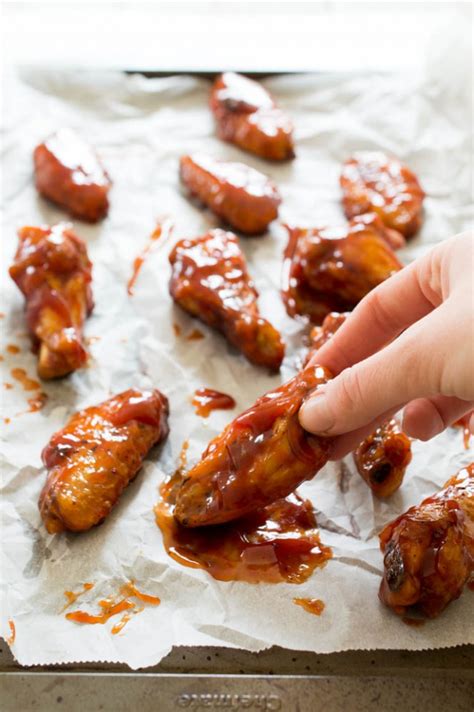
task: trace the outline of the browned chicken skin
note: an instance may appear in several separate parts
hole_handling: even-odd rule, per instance
[[[403,433],[398,423],[394,418],[384,423],[366,438],[362,442],[354,452],[354,460],[359,473],[377,497],[389,497],[401,486],[407,467],[412,460],[411,443],[410,438]],[[314,326],[310,334],[311,346],[307,356],[307,362],[312,358],[316,351],[324,345],[335,333],[350,314],[332,312],[324,320],[322,326]]]
[[[379,594],[382,601],[401,616],[411,609],[431,618],[438,616],[450,602],[459,597],[465,585],[474,574],[474,464],[469,464],[447,482],[442,490],[433,496],[426,498],[420,505],[412,507],[404,514],[386,526],[380,535],[381,548],[384,555],[384,574]]]
[[[111,182],[94,151],[77,133],[69,129],[61,129],[37,146],[34,152],[35,181],[37,189],[43,196],[67,211],[73,216],[89,222],[97,222],[107,214],[109,205],[108,198]]]
[[[135,478],[150,448],[168,436],[168,400],[159,390],[147,391],[130,389],[96,406],[90,407],[75,414],[64,429],[54,434],[42,454],[44,464],[49,470],[46,483],[40,495],[39,506],[42,518],[49,533],[57,533],[66,529],[72,531],[85,531],[104,520],[118,500],[124,488]]]
[[[26,314],[27,322],[39,352],[38,373],[41,378],[46,379],[61,377],[83,366],[87,358],[82,336],[83,323],[93,307],[91,288],[91,264],[88,258],[85,243],[64,223],[51,228],[27,226],[19,230],[19,245],[9,273],[26,298]]]
[[[345,213],[349,219],[369,212],[376,212],[387,227],[397,231],[407,239],[415,234],[421,225],[421,216],[424,193],[415,174],[397,159],[380,152],[360,151],[344,163],[340,180],[343,195],[342,200]]]
[[[375,214],[367,214],[352,220],[348,227],[334,228],[289,228],[290,237],[285,253],[282,296],[289,316],[306,315],[314,324],[320,324],[326,315],[332,311],[344,312],[353,309],[368,292],[400,269],[402,265],[390,247],[382,221]]]
[[[198,463],[187,472],[184,481],[177,493],[175,515],[180,524],[191,527],[219,524],[233,520],[259,509],[293,492],[300,483],[312,478],[328,460],[331,439],[316,437],[305,431],[299,423],[298,412],[303,401],[310,392],[330,378],[329,372],[319,366],[308,366],[295,377],[283,385],[259,398],[254,405],[229,424],[220,435],[211,442]]]
[[[170,293],[175,302],[192,315],[218,330],[253,363],[276,370],[280,367],[284,354],[284,346],[277,330],[267,321],[260,316],[257,303],[258,294],[247,271],[246,261],[234,234],[220,230],[212,230],[204,236],[182,240],[175,245],[169,257],[172,268],[170,284]]]
[[[182,156],[180,163],[180,178],[191,194],[196,196],[226,223],[244,234],[255,235],[265,232],[270,222],[276,219],[281,198],[274,183],[262,173],[242,163],[219,161],[201,154],[194,154],[190,156]]]
[[[257,82],[232,72],[226,72],[216,79],[211,92],[210,106],[216,120],[218,136],[223,140],[230,142],[249,152],[269,160],[281,161],[294,158],[294,151],[292,134],[293,128],[291,121],[277,106],[272,96]]]

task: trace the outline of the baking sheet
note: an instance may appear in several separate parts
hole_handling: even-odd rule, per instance
[[[197,150],[245,162],[273,176],[282,193],[281,221],[307,224],[343,222],[339,200],[338,177],[341,162],[356,149],[380,149],[396,153],[417,172],[427,193],[424,228],[401,256],[406,261],[451,234],[467,227],[471,221],[469,97],[458,72],[447,78],[390,75],[286,76],[265,81],[295,120],[298,159],[286,165],[268,164],[216,140],[207,104],[208,82],[187,76],[154,79],[111,73],[24,70],[7,78],[4,148],[4,266],[12,262],[18,226],[68,219],[37,196],[32,183],[31,151],[49,132],[66,125],[76,128],[96,146],[114,182],[109,217],[96,227],[75,222],[75,229],[87,242],[94,269],[95,309],[85,328],[91,354],[90,366],[62,381],[41,385],[49,400],[40,412],[26,414],[28,394],[11,377],[11,368],[20,367],[35,378],[36,357],[30,352],[21,296],[2,268],[2,379],[15,387],[1,393],[5,422],[2,446],[2,604],[0,633],[10,636],[9,619],[17,628],[12,650],[21,665],[90,661],[123,662],[134,668],[155,664],[175,645],[220,645],[258,650],[273,645],[322,653],[361,648],[433,648],[474,642],[474,595],[468,591],[437,620],[418,628],[407,627],[379,603],[377,596],[382,563],[376,534],[385,523],[430,493],[473,456],[463,449],[461,431],[449,430],[428,445],[414,442],[414,457],[401,491],[386,502],[374,500],[350,460],[329,465],[299,491],[314,502],[323,542],[333,548],[333,559],[302,585],[226,583],[213,580],[204,571],[181,567],[166,555],[153,513],[161,480],[176,467],[183,440],[189,439],[188,459],[192,462],[230,419],[262,393],[293,374],[302,348],[304,328],[286,316],[278,295],[285,231],[275,223],[266,237],[241,240],[260,294],[261,311],[283,332],[288,351],[280,376],[271,376],[247,363],[218,335],[199,325],[206,338],[190,342],[186,337],[198,324],[173,305],[167,291],[169,272],[167,256],[174,241],[217,226],[215,217],[191,204],[181,192],[177,172],[179,155]],[[131,386],[162,388],[171,401],[171,434],[163,449],[154,452],[104,524],[83,535],[47,535],[39,517],[37,499],[46,476],[39,454],[52,433],[63,425],[71,413]],[[104,626],[77,625],[63,618],[64,590],[78,590],[85,581],[96,584],[77,606],[95,613],[98,599],[117,592],[121,585],[132,578],[142,591],[161,597],[161,606],[147,607],[117,635],[110,634],[114,619]],[[139,276],[133,298],[125,292],[134,259],[146,243],[158,216],[171,215],[176,225],[172,239],[157,243]],[[214,412],[207,421],[195,416],[189,401],[196,387],[207,386],[232,394],[238,403],[235,412]],[[293,596],[321,598],[327,607],[319,618],[292,604]],[[7,343],[20,346],[19,354],[8,353]],[[177,336],[172,324],[179,324],[182,334]]]

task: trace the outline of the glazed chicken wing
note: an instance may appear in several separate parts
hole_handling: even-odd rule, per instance
[[[289,316],[306,315],[313,323],[320,324],[326,315],[332,311],[344,312],[352,309],[372,289],[403,267],[389,245],[384,225],[376,215],[368,214],[352,220],[348,227],[312,229],[289,228],[289,241],[285,253],[282,296]]]
[[[111,185],[111,181],[92,148],[75,132],[69,129],[63,129],[58,131],[36,147],[33,156],[34,162],[36,189],[45,197],[77,218],[90,222],[98,222],[108,213],[108,193]]]
[[[179,523],[187,527],[196,527],[223,523],[243,516],[288,495],[302,482],[311,478],[325,465],[329,456],[330,442],[329,438],[318,438],[303,430],[299,423],[298,412],[303,401],[310,392],[330,378],[329,372],[319,366],[308,366],[296,376],[285,384],[259,398],[254,405],[229,424],[220,435],[211,442],[198,463],[187,472],[176,498],[175,516]]]
[[[276,219],[281,198],[274,183],[260,172],[242,163],[219,161],[200,154],[182,157],[180,164],[180,178],[191,194],[196,196],[226,223],[245,234],[254,235],[264,233],[270,222]]]
[[[34,346],[38,348],[38,375],[45,380],[63,376],[81,367],[88,360],[82,337],[83,323],[93,307],[91,288],[91,265],[84,242],[65,224],[59,224],[51,228],[27,226],[19,230],[19,244],[13,264],[10,268],[10,275],[26,298],[26,316],[28,325],[34,339]]]
[[[222,332],[231,344],[241,351],[252,363],[278,370],[284,355],[284,346],[277,330],[267,321],[260,316],[257,303],[258,294],[248,274],[245,258],[234,234],[220,230],[212,230],[204,236],[182,240],[175,245],[169,257],[172,268],[170,284],[170,293],[175,302],[189,313]]]
[[[354,460],[359,473],[377,497],[387,497],[392,495],[401,485],[407,468],[412,459],[411,444],[410,438],[404,434],[395,418],[385,422],[366,438],[362,442],[354,452]],[[307,356],[307,362],[314,356],[315,352],[325,344],[345,321],[349,314],[332,312],[324,320],[322,326],[314,326],[310,334],[311,346]]]
[[[146,391],[130,389],[96,406],[89,407],[75,414],[64,429],[54,434],[42,454],[43,462],[49,470],[46,483],[40,495],[39,506],[42,518],[49,533],[57,533],[64,530],[85,531],[104,520],[118,500],[124,488],[135,478],[150,448],[168,436],[168,400],[158,390]]]
[[[226,72],[216,79],[211,92],[210,106],[216,120],[218,136],[223,140],[234,144],[265,159],[279,161],[294,158],[294,151],[292,134],[293,128],[291,121],[277,106],[272,96],[257,82],[232,72]]]
[[[444,489],[423,501],[420,505],[412,507],[404,514],[384,528],[380,535],[381,548],[384,555],[384,574],[379,594],[382,601],[400,615],[404,615],[411,608],[431,618],[438,616],[450,602],[459,597],[464,586],[474,574],[474,463],[462,469],[446,483]]]
[[[387,227],[397,231],[407,239],[415,234],[421,225],[421,216],[424,193],[415,174],[397,159],[380,152],[365,151],[357,153],[344,163],[340,180],[343,195],[342,200],[345,213],[349,219],[369,212],[376,212]]]

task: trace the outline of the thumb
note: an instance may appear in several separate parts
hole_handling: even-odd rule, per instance
[[[363,361],[341,372],[337,377],[318,388],[301,407],[299,417],[302,427],[313,433],[330,436],[343,434],[364,427],[385,412],[398,409],[415,398],[431,396],[440,393],[443,373],[444,347],[439,338],[439,318],[443,319],[440,307],[408,329],[388,346]]]

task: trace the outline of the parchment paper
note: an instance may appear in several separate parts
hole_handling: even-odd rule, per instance
[[[179,155],[196,150],[247,163],[273,176],[284,196],[280,220],[305,224],[344,222],[339,201],[338,175],[341,163],[354,149],[380,149],[396,153],[416,171],[427,193],[425,221],[421,233],[401,255],[406,261],[436,242],[468,226],[471,216],[469,97],[460,72],[446,78],[384,75],[281,77],[265,82],[295,119],[297,160],[284,165],[270,165],[217,140],[207,105],[208,82],[190,77],[150,79],[120,74],[22,70],[21,76],[8,77],[4,150],[4,258],[2,274],[4,380],[15,385],[2,393],[5,423],[2,447],[2,635],[9,636],[8,620],[13,620],[17,631],[12,653],[24,665],[80,661],[121,661],[134,668],[155,664],[175,645],[223,645],[258,650],[276,644],[290,648],[326,652],[363,648],[432,648],[474,642],[474,594],[468,591],[438,619],[420,628],[409,628],[378,602],[382,562],[376,535],[384,524],[432,492],[473,455],[463,449],[461,431],[450,430],[429,444],[413,443],[414,457],[402,489],[387,502],[376,501],[355,470],[351,459],[327,466],[314,480],[299,489],[315,503],[322,541],[333,548],[334,558],[301,586],[215,582],[205,571],[181,567],[166,555],[153,513],[161,480],[175,469],[183,440],[190,439],[189,461],[196,459],[212,436],[259,395],[292,375],[302,349],[304,328],[286,316],[279,297],[280,267],[286,232],[275,223],[266,237],[240,240],[260,293],[261,310],[282,332],[287,343],[287,356],[280,376],[269,376],[229,348],[224,339],[175,308],[168,294],[169,265],[166,258],[175,239],[199,234],[218,223],[211,214],[190,203],[180,191],[177,168]],[[78,129],[97,148],[113,180],[110,216],[96,227],[75,222],[75,229],[87,242],[94,269],[95,309],[86,326],[86,337],[92,337],[90,366],[61,381],[41,385],[49,398],[43,411],[25,414],[27,393],[10,376],[11,367],[22,367],[35,378],[36,358],[30,351],[20,293],[5,274],[17,244],[16,229],[24,224],[52,223],[68,217],[36,196],[32,181],[32,150],[48,133],[64,125]],[[162,451],[154,451],[105,523],[83,535],[47,535],[36,507],[45,475],[39,456],[50,435],[75,411],[131,386],[153,386],[163,389],[171,401],[171,434]],[[98,599],[116,592],[122,583],[132,578],[142,591],[159,596],[163,602],[134,617],[119,635],[110,635],[114,619],[105,625],[76,625],[60,614],[66,589],[78,590],[84,581],[96,583],[79,607],[95,613]],[[159,214],[173,217],[176,229],[170,241],[158,244],[141,271],[132,299],[125,293],[133,259],[144,246]],[[235,412],[216,412],[206,421],[196,416],[188,400],[200,385],[231,393],[238,403]],[[292,604],[293,596],[321,598],[327,606],[319,618]],[[198,325],[206,338],[189,342],[185,336]],[[8,353],[4,345],[14,343],[22,349],[18,356]],[[180,324],[182,335],[176,337],[172,323]]]

